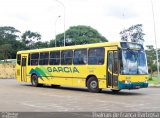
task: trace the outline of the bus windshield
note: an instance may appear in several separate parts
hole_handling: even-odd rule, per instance
[[[121,69],[121,74],[148,74],[148,71],[146,57],[145,52],[142,50],[136,50],[124,49],[122,50],[122,54]]]

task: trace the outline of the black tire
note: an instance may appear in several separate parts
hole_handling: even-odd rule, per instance
[[[96,77],[93,76],[89,78],[87,82],[87,87],[90,92],[94,92],[97,93],[101,91],[103,89],[100,89],[98,85],[98,81]]]
[[[43,84],[39,84],[38,82],[38,78],[37,75],[32,75],[31,80],[31,82],[32,86],[37,87],[43,86]]]
[[[51,87],[56,88],[60,87],[60,85],[58,85],[52,84]]]
[[[117,93],[121,90],[116,90],[112,89],[113,94],[114,93]]]

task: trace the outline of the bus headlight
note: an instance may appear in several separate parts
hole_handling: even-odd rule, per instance
[[[125,80],[125,84],[131,84],[131,81]]]
[[[128,81],[125,80],[125,84],[129,84]]]
[[[146,79],[144,83],[148,83],[148,81]]]
[[[126,76],[125,84],[131,84],[131,77]]]

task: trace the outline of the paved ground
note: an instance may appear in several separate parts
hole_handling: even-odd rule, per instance
[[[22,111],[20,112],[26,111],[30,112],[30,111],[34,112],[35,111],[109,111],[107,112],[116,111],[124,111],[128,112],[135,111],[159,111],[160,113],[160,88],[150,88],[135,90],[124,90],[118,94],[114,94],[109,90],[105,90],[101,93],[91,93],[86,90],[88,89],[78,88],[64,87],[56,88],[56,89],[48,86],[39,88],[33,87],[30,84],[20,83],[13,79],[0,79],[0,111],[5,112],[3,111],[15,112]]]

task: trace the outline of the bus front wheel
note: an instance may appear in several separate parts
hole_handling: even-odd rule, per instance
[[[44,84],[40,84],[38,83],[38,79],[37,75],[32,75],[31,80],[31,82],[32,86],[37,87],[42,86]]]
[[[98,85],[98,81],[96,77],[93,76],[89,78],[87,82],[87,87],[90,92],[95,92],[96,93],[101,91],[101,89],[99,89]]]

